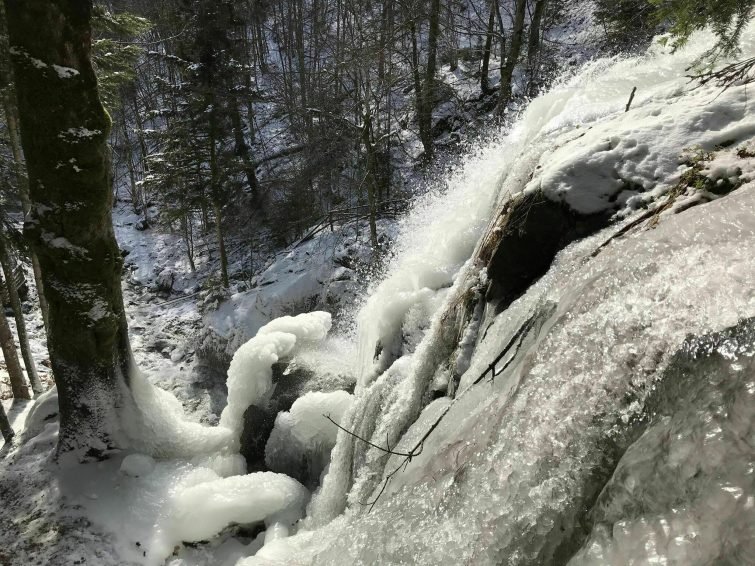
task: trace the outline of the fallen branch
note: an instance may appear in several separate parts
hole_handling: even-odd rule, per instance
[[[628,102],[626,106],[625,112],[629,112],[637,90],[637,87],[635,86],[632,91]]]

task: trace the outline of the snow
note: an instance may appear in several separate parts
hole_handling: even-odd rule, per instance
[[[347,307],[357,300],[356,294],[360,285],[359,267],[369,263],[371,256],[369,241],[369,232],[363,223],[359,225],[334,226],[335,231],[326,230],[313,238],[275,257],[271,264],[253,280],[253,289],[234,294],[207,317],[206,322],[213,331],[222,337],[230,338],[237,333],[234,342],[242,342],[255,334],[257,330],[271,320],[299,309],[307,310],[307,304],[321,305],[334,310],[341,306]],[[382,219],[377,222],[378,234],[393,239],[394,221]]]
[[[155,467],[155,460],[149,456],[141,454],[136,453],[130,454],[123,459],[120,468],[120,472],[126,475],[134,477],[138,477],[147,475],[153,471]]]
[[[176,541],[196,541],[208,539],[217,534],[225,527],[233,523],[254,523],[266,520],[273,524],[280,523],[285,524],[294,522],[302,513],[309,496],[308,491],[299,483],[287,476],[268,472],[262,472],[253,474],[205,481],[194,486],[184,489],[173,503],[170,529]]]
[[[236,351],[228,371],[228,404],[221,414],[220,425],[231,430],[236,437],[240,437],[243,424],[243,413],[251,405],[257,404],[266,399],[273,389],[272,380],[272,365],[280,359],[293,354],[295,346],[324,340],[331,326],[331,314],[323,312],[314,312],[291,317],[283,317],[272,321],[258,331],[257,335]]]
[[[74,77],[80,74],[78,70],[69,67],[57,65],[58,64],[53,64],[52,67],[55,71],[57,73],[58,77],[62,79],[66,79]]]
[[[85,127],[79,127],[75,128],[69,128],[59,134],[59,137],[65,140],[78,141],[92,138],[102,134],[102,131],[97,129],[92,130]]]

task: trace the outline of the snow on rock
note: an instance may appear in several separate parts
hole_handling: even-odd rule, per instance
[[[295,401],[289,411],[279,413],[265,449],[265,462],[269,469],[287,474],[298,479],[307,485],[318,483],[321,473],[329,461],[330,453],[336,442],[338,428],[327,417],[339,424],[352,401],[352,395],[344,391],[327,392],[309,392]]]
[[[165,293],[170,293],[172,290],[176,279],[176,275],[175,271],[171,267],[167,267],[160,272],[155,280],[155,284],[158,291]]]
[[[257,335],[237,350],[232,360],[228,373],[228,404],[221,414],[220,425],[233,431],[236,439],[240,437],[243,426],[243,414],[249,406],[262,401],[272,393],[272,365],[280,359],[292,355],[295,346],[322,341],[331,327],[331,314],[323,312],[314,312],[291,317],[284,317],[274,320],[258,331]]]
[[[59,411],[58,404],[58,394],[57,387],[53,387],[35,399],[28,409],[23,429],[23,434],[22,443],[29,439],[36,437],[49,423],[56,419]]]
[[[255,334],[258,329],[277,317],[318,309],[333,311],[352,306],[358,299],[357,293],[370,277],[359,273],[370,265],[372,255],[369,234],[364,225],[349,224],[344,226],[335,226],[333,232],[326,230],[275,257],[274,261],[259,275],[254,278],[252,289],[234,294],[205,316],[205,322],[212,335],[203,337],[206,349],[220,349],[232,351]],[[381,219],[377,224],[380,239],[392,240],[395,232],[395,220]],[[228,345],[214,344],[214,340]]]
[[[134,477],[139,477],[151,473],[155,466],[155,461],[151,456],[135,453],[134,454],[130,454],[124,458],[121,464],[120,470],[123,474]]]
[[[746,88],[738,87],[720,91],[713,85],[703,87],[665,78],[676,78],[671,71],[681,67],[680,62],[690,67],[700,52],[694,48],[678,54],[670,54],[657,45],[643,58],[632,58],[621,61],[601,60],[592,64],[559,94],[570,94],[587,102],[598,96],[597,89],[617,94],[616,107],[604,115],[592,120],[584,120],[586,112],[598,113],[609,109],[586,105],[581,113],[561,118],[556,135],[551,137],[540,158],[533,177],[526,187],[527,192],[541,190],[549,199],[564,202],[577,212],[584,214],[615,211],[627,214],[657,199],[676,184],[688,167],[684,165],[684,153],[700,149],[708,151],[746,141],[755,134],[755,114],[749,111],[749,96]],[[628,96],[634,85],[638,87],[637,95],[629,112],[625,112],[620,105],[622,92]],[[576,83],[588,79],[590,87],[585,90]],[[712,173],[723,176],[722,170]]]
[[[268,472],[262,472],[243,476],[237,476],[206,481],[185,489],[178,494],[172,504],[170,531],[175,539],[181,541],[197,541],[210,539],[232,523],[247,524],[268,521],[272,524],[279,523],[285,525],[292,524],[300,517],[309,498],[309,492],[295,480],[285,475]]]
[[[131,448],[154,457],[165,458],[189,458],[199,455],[222,451],[233,450],[235,445],[233,432],[225,427],[211,427],[189,420],[180,401],[171,393],[149,383],[141,373],[135,372],[130,381],[130,390],[134,403],[127,403],[121,410],[121,425]]]

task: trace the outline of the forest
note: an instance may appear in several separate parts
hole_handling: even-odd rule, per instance
[[[4,0],[0,8],[0,341],[0,564],[274,565],[279,564],[749,564],[754,552],[755,384],[755,115],[747,90],[755,78],[755,0]]]

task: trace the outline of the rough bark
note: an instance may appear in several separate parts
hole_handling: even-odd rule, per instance
[[[0,402],[0,433],[3,437],[6,443],[10,443],[15,435],[4,408]]]
[[[125,403],[132,364],[120,280],[122,261],[114,235],[111,217],[112,202],[111,179],[107,145],[111,122],[99,99],[97,82],[91,61],[91,0],[5,0],[12,58],[17,87],[23,149],[26,157],[32,208],[24,230],[38,256],[49,306],[48,348],[59,395],[60,421],[59,453],[78,451],[95,456],[118,444],[118,424],[116,408]]]
[[[511,99],[513,74],[521,53],[524,33],[524,25],[527,0],[516,0],[514,22],[508,54],[502,68],[501,81],[499,92],[498,111],[499,117],[504,114],[507,106]]]
[[[39,395],[45,391],[37,372],[36,367],[31,352],[20,298],[14,282],[13,269],[7,247],[6,243],[2,234],[0,234],[0,264],[6,283],[6,287],[16,323],[17,335],[21,352],[29,382],[35,395]]]
[[[10,381],[13,398],[30,399],[31,396],[27,387],[10,327],[5,316],[4,312],[0,312],[0,344]],[[1,283],[6,284],[3,280]]]
[[[491,90],[489,84],[489,66],[492,48],[492,44],[496,10],[496,0],[493,0],[490,4],[490,8],[485,41],[482,57],[480,83],[482,94],[488,94]]]
[[[420,128],[424,135],[422,141],[425,152],[424,157],[428,162],[432,159],[434,151],[432,132],[432,112],[434,108],[436,96],[435,79],[437,64],[437,49],[439,32],[440,10],[440,0],[431,0],[429,19],[428,42],[428,56],[424,80],[422,97],[423,101],[420,119],[424,122],[424,128]]]
[[[28,215],[31,205],[29,196],[28,181],[26,174],[18,122],[18,112],[16,94],[10,66],[10,61],[6,58],[10,48],[7,43],[7,38],[4,34],[0,34],[2,38],[0,50],[7,55],[2,58],[2,65],[0,65],[0,86],[2,90],[2,102],[8,134],[9,142],[13,158],[13,170],[22,203],[24,216]],[[32,250],[31,257],[36,289],[46,332],[48,329],[48,308],[42,283],[41,272],[36,254]],[[6,27],[6,18],[4,6],[0,1],[0,18],[4,31]]]

